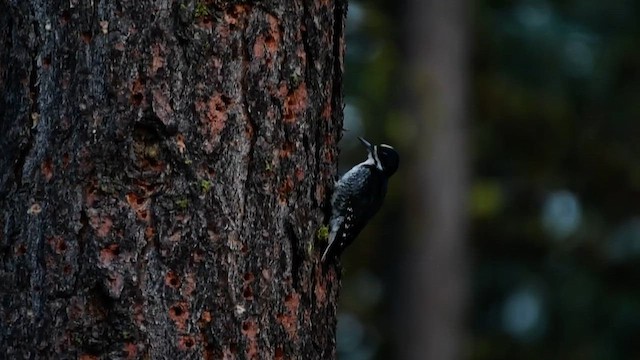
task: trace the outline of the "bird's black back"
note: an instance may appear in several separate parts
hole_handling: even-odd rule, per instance
[[[372,164],[362,163],[352,169],[339,180],[333,195],[333,212],[332,219],[338,219],[340,215],[345,214],[339,226],[332,243],[326,257],[338,255],[353,241],[381,206],[387,190],[387,177]]]

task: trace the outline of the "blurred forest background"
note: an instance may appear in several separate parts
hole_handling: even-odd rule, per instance
[[[457,352],[426,351],[429,360],[470,359],[640,359],[640,76],[640,1],[627,0],[600,1],[588,0],[522,0],[442,1],[402,0],[350,0],[347,29],[345,134],[342,140],[341,174],[367,154],[355,139],[359,135],[397,147],[401,156],[400,172],[392,178],[385,206],[343,256],[344,274],[337,338],[340,360],[419,358],[403,352],[417,341],[428,347],[439,347],[438,334],[452,338]],[[438,182],[423,182],[424,176],[451,180],[464,204],[453,240],[436,241],[419,228],[426,223],[428,234],[444,224],[419,202],[438,192]],[[416,59],[443,81],[453,75],[453,93],[429,85],[434,76],[416,73]],[[432,122],[444,123],[448,131],[459,134],[437,151]],[[430,117],[449,96],[455,96],[449,110],[463,107],[458,114]],[[465,168],[449,171],[447,146],[462,153],[451,161]],[[415,331],[415,321],[437,322]],[[442,75],[439,66],[446,66],[449,55],[453,65]],[[420,290],[426,274],[430,283],[426,293]],[[452,293],[451,301],[463,305],[447,308],[446,301]],[[434,163],[446,167],[441,175],[434,167]],[[440,256],[438,249],[456,243]],[[430,267],[434,257],[442,263]],[[442,195],[446,205],[449,188]],[[414,263],[425,265],[417,272]],[[415,24],[422,17],[426,25]]]

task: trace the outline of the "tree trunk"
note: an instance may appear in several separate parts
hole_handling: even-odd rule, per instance
[[[207,0],[151,1],[8,0],[0,2],[0,344],[8,358],[96,358],[317,359],[334,358],[335,312],[339,280],[332,268],[324,274],[319,259],[324,243],[315,236],[327,217],[326,205],[336,170],[337,147],[342,125],[342,86],[343,30],[347,2],[341,0],[244,2]]]
[[[466,200],[468,191],[468,157],[466,148],[468,105],[468,2],[461,0],[410,0],[407,7],[408,70],[412,79],[414,99],[410,109],[419,126],[419,151],[413,168],[416,194],[412,199],[410,211],[414,216],[413,234],[416,240],[410,263],[405,296],[408,302],[404,316],[408,346],[403,347],[403,358],[413,360],[454,360],[463,358],[464,342],[464,314],[467,284],[466,269],[467,257],[465,244],[468,224]]]

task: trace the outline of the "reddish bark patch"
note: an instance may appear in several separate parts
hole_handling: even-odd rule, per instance
[[[133,93],[131,97],[131,103],[135,106],[140,106],[142,103],[144,99],[144,95],[141,93]]]
[[[304,171],[299,167],[297,167],[295,171],[295,176],[298,182],[301,182],[304,178]]]
[[[166,124],[170,123],[171,118],[174,112],[172,108],[170,103],[169,98],[162,90],[158,89],[154,89],[152,92],[153,102],[153,108],[154,112],[163,123]]]
[[[335,142],[335,139],[331,136],[327,134],[326,134],[323,139],[324,145],[326,146],[325,150],[329,152]]]
[[[201,101],[196,102],[195,106],[196,110],[200,115],[201,122],[207,127],[208,133],[210,138],[216,140],[224,128],[227,120],[227,107],[222,95],[218,94],[211,97],[206,103]]]
[[[143,304],[137,303],[133,305],[133,317],[134,321],[137,326],[140,326],[144,324],[144,309]]]
[[[289,294],[285,297],[285,305],[289,312],[293,314],[293,313],[297,313],[300,303],[300,297],[297,293],[293,292],[295,293]]]
[[[246,300],[251,301],[253,300],[253,291],[250,285],[245,285],[244,289],[243,290],[243,296]]]
[[[327,101],[323,109],[321,116],[324,120],[329,121],[331,120],[332,112],[333,107],[331,101]]]
[[[283,326],[285,330],[288,334],[291,339],[297,339],[298,335],[297,332],[298,310],[300,303],[300,299],[298,293],[293,293],[285,296],[285,305],[287,312],[283,314],[278,314],[276,317],[278,321]]]
[[[184,331],[186,328],[186,323],[189,315],[188,308],[188,304],[185,302],[179,302],[170,307],[169,312],[169,316],[179,330]]]
[[[136,78],[138,79],[134,80],[131,86],[131,98],[130,100],[132,104],[136,106],[140,106],[142,103],[144,99],[145,81],[140,78]]]
[[[276,54],[279,48],[281,41],[281,34],[278,19],[271,15],[267,14],[267,20],[269,23],[269,29],[267,33],[263,35],[259,35],[256,39],[253,48],[253,53],[254,57],[260,59],[264,57],[268,53],[267,61],[269,64]]]
[[[279,200],[281,204],[286,204],[288,195],[293,189],[294,184],[293,180],[291,176],[287,176],[283,183],[281,185],[278,190]]]
[[[282,158],[290,158],[293,153],[295,149],[295,145],[291,142],[287,141],[285,141],[282,146],[282,147],[279,151],[279,156]]]
[[[250,5],[238,4],[226,11],[224,16],[224,20],[230,25],[236,26],[238,23],[245,15],[250,9]]]
[[[152,75],[156,74],[159,69],[163,68],[166,64],[165,55],[166,51],[166,47],[162,44],[154,44],[152,47],[152,54],[151,73]]]
[[[23,244],[19,244],[16,248],[15,252],[16,254],[16,255],[20,256],[25,254],[27,250],[26,246]]]
[[[272,278],[272,273],[270,269],[263,269],[262,272],[262,277],[268,282],[270,282]]]
[[[263,58],[266,50],[265,40],[264,36],[261,35],[257,37],[253,47],[253,56],[258,59]]]
[[[149,212],[146,210],[141,210],[138,214],[138,219],[142,220],[143,221],[149,221]]]
[[[94,203],[98,200],[97,190],[93,181],[90,186],[88,186],[85,190],[85,205],[89,208],[93,207]]]
[[[322,156],[324,163],[329,164],[333,164],[334,155],[330,150],[325,148],[322,152]]]
[[[208,311],[204,310],[201,316],[201,321],[203,324],[207,324],[211,322],[212,320],[212,316],[210,311]]]
[[[186,148],[184,136],[183,134],[177,134],[175,140],[176,138],[176,144],[180,153],[182,154],[185,152]]]
[[[271,52],[275,52],[280,46],[281,36],[280,25],[278,19],[270,14],[267,14],[267,21],[269,22],[270,32],[270,36],[274,39],[267,41],[268,48]]]
[[[102,249],[99,256],[100,264],[104,266],[107,266],[112,263],[114,259],[120,255],[120,251],[119,246],[118,244],[111,244],[107,246],[108,247]]]
[[[315,281],[314,292],[316,300],[317,307],[322,307],[326,305],[327,294],[326,289],[326,282],[323,282],[324,278],[322,275],[320,267],[317,267],[315,274]]]
[[[217,357],[216,354],[214,346],[210,344],[206,344],[204,348],[204,360],[210,360],[219,359],[221,358],[221,354],[218,353]]]
[[[131,87],[131,92],[134,93],[139,93],[144,92],[145,88],[146,81],[143,78],[139,77],[132,82]]]
[[[81,360],[98,360],[99,358],[97,356],[88,354],[81,354],[78,359]]]
[[[91,43],[92,39],[92,35],[90,31],[82,31],[80,35],[82,41],[87,45]]]
[[[111,217],[107,215],[101,215],[95,212],[90,215],[90,221],[91,225],[94,229],[99,237],[104,238],[109,234],[113,224]]]
[[[44,70],[48,70],[51,64],[51,56],[49,55],[42,57],[42,67]]]
[[[281,346],[277,346],[275,349],[274,355],[274,359],[276,360],[280,360],[284,358],[284,351],[282,347]]]
[[[216,177],[216,170],[215,168],[210,166],[206,166],[204,169],[204,170],[210,179],[212,179]]]
[[[56,236],[49,238],[47,241],[56,254],[60,255],[64,253],[67,249],[68,247],[64,239],[60,236]]]
[[[149,221],[149,212],[148,212],[150,200],[147,198],[141,197],[134,193],[129,193],[125,196],[126,200],[135,212],[137,216],[137,218],[143,221]]]
[[[245,126],[245,130],[246,132],[247,138],[252,139],[254,135],[255,131],[253,125],[249,122],[247,122]]]
[[[305,50],[303,46],[298,46],[296,53],[301,62],[304,67],[306,64],[306,60],[307,56]],[[298,36],[299,34],[301,39],[301,35],[299,32],[298,34]]]
[[[250,359],[257,357],[258,353],[258,349],[257,336],[259,329],[257,323],[251,320],[243,321],[242,328],[242,333],[246,336],[248,340],[247,357]]]
[[[246,283],[250,283],[254,281],[255,277],[252,272],[248,272],[244,274],[243,278]]]
[[[166,275],[165,276],[165,284],[170,287],[176,289],[180,287],[180,280],[176,273],[172,271],[168,271]]]
[[[185,296],[190,297],[195,290],[196,288],[195,275],[192,273],[188,273],[186,276],[186,280],[183,286],[183,291]]]
[[[123,346],[123,351],[125,358],[129,360],[136,359],[137,357],[137,348],[136,344],[132,343],[125,343],[124,348]]]
[[[147,226],[145,229],[145,239],[148,240],[152,239],[155,235],[155,229],[151,226]]]
[[[306,85],[303,81],[293,92],[289,92],[285,99],[284,106],[284,119],[285,123],[295,123],[298,119],[302,118],[307,107],[308,103],[308,97]]]
[[[195,344],[196,343],[194,337],[190,336],[180,336],[178,342],[178,348],[184,351],[191,350]]]

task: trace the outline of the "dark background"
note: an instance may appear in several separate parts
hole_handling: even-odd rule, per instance
[[[464,239],[466,284],[465,308],[460,357],[467,359],[640,359],[640,155],[640,5],[638,1],[495,1],[467,1],[468,71],[464,74],[469,94],[466,124],[466,152],[470,177],[466,194],[468,207],[464,220],[470,225]],[[343,256],[344,276],[338,330],[339,358],[343,360],[396,359],[406,341],[401,328],[406,319],[407,278],[415,276],[405,265],[416,244],[431,239],[420,239],[411,232],[409,224],[424,216],[411,202],[421,185],[412,180],[411,172],[423,165],[412,157],[425,142],[416,130],[424,119],[414,117],[406,104],[412,76],[404,65],[412,47],[420,47],[406,23],[409,0],[401,1],[350,1],[347,32],[345,135],[341,143],[340,173],[364,159],[366,152],[355,140],[359,134],[374,142],[391,144],[401,152],[401,169],[393,178],[384,208]]]

